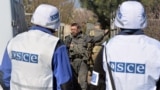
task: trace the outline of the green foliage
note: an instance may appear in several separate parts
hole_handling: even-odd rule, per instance
[[[93,11],[98,17],[98,21],[102,24],[102,28],[109,28],[110,26],[110,19],[115,17],[114,16],[114,15],[116,10],[121,3],[121,2],[126,1],[128,0],[80,0],[81,4],[82,7],[85,8],[86,8]],[[152,13],[156,14],[159,10],[160,9],[156,7],[160,7],[159,2],[160,4],[160,0],[136,0],[142,2],[143,5],[145,6],[147,13],[150,13],[148,14]]]
[[[115,11],[119,3],[123,1],[121,0],[80,0],[82,5],[82,7],[86,8],[93,11],[98,17],[98,22],[100,22],[102,26],[102,28],[109,28],[110,26],[110,24],[111,12]]]

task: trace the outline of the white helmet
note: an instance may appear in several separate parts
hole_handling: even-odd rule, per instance
[[[127,1],[123,2],[118,10],[116,15],[115,22],[114,22],[117,27],[127,29],[141,29],[145,28],[147,24],[147,20],[145,11],[143,6],[140,2],[136,1]]]
[[[60,19],[59,12],[57,8],[53,6],[45,4],[42,4],[38,6],[35,11],[32,17],[31,22],[32,23],[36,25],[37,25],[47,28],[55,30],[57,30],[60,25]]]

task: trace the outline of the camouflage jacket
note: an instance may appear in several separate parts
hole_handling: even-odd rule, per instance
[[[71,60],[72,58],[72,60],[76,58],[80,58],[84,60],[88,60],[89,59],[87,47],[88,43],[94,43],[100,41],[103,37],[104,36],[92,37],[88,36],[84,34],[80,33],[77,37],[74,37],[71,35],[66,36],[64,42],[66,45],[67,46],[70,58]],[[72,47],[70,46],[72,43]]]
[[[87,50],[87,44],[84,37],[86,37],[82,34],[80,34],[76,37],[71,36],[73,35],[69,35],[65,37],[65,41],[64,41],[67,46],[69,54],[70,59],[73,60],[79,58],[80,59],[87,60],[88,58],[88,54],[86,48]],[[71,45],[73,46],[70,46]]]

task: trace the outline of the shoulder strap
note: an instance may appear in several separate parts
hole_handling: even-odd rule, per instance
[[[111,84],[112,86],[112,90],[116,90],[115,85],[112,74],[111,69],[111,68],[108,63],[107,58],[106,48],[104,46],[105,54],[106,62],[107,66],[110,79]]]

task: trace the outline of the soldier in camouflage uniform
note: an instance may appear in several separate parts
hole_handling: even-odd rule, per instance
[[[87,80],[88,70],[87,61],[89,58],[87,48],[87,43],[89,42],[93,42],[93,43],[102,39],[102,36],[97,37],[93,38],[91,38],[83,34],[82,33],[80,27],[77,23],[73,23],[72,25],[71,23],[71,35],[69,35],[65,37],[65,41],[64,41],[68,48],[70,60],[71,60],[71,64],[74,70],[77,77],[77,78],[82,90],[86,90],[87,88]]]
[[[90,59],[92,60],[89,60],[93,62],[90,62],[90,67],[92,67],[95,62],[95,57],[96,59],[97,55],[102,47],[102,43],[108,40],[109,38],[108,34],[107,36],[108,30],[102,30],[101,27],[100,23],[97,22],[96,24],[95,22],[94,29],[90,30],[89,35],[91,37],[103,36],[103,40],[102,38],[99,42],[94,43],[90,43],[92,44],[90,48],[91,48],[91,52],[90,50],[91,54],[91,58]]]

